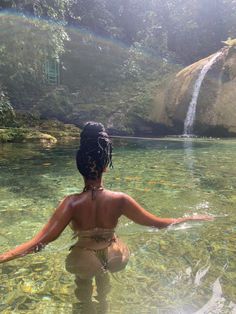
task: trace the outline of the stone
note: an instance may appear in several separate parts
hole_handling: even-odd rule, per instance
[[[198,135],[215,136],[236,136],[236,74],[236,51],[235,47],[223,47],[222,54],[215,62],[207,73],[202,83],[197,103],[196,114],[196,118],[194,124],[194,134]],[[170,81],[169,85],[166,89],[162,107],[162,111],[156,119],[159,123],[162,122],[171,128],[175,130],[177,134],[182,134],[185,120],[189,104],[191,100],[194,84],[201,70],[206,63],[213,56],[209,56],[185,68],[176,74],[174,78]]]

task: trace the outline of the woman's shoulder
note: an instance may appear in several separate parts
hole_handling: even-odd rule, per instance
[[[63,201],[65,201],[71,204],[72,205],[76,202],[80,202],[78,201],[82,200],[83,196],[83,193],[74,193],[72,194],[71,194],[64,196]]]
[[[129,195],[123,192],[110,191],[111,195],[110,195],[112,200],[113,199],[117,201],[118,201],[121,206],[126,206],[128,204],[132,204],[136,203],[135,199]]]
[[[104,189],[103,191],[104,195],[102,198],[105,200],[109,201],[124,202],[130,199],[131,197],[125,193],[123,192],[110,190],[108,189]],[[64,200],[69,203],[72,207],[80,205],[87,201],[87,196],[85,193],[81,192],[82,193],[76,193],[65,196],[63,200]]]
[[[126,194],[122,192],[118,191],[111,190],[107,189],[104,189],[104,191],[105,193],[111,195],[109,196],[113,196],[117,198],[121,198],[125,197]]]
[[[108,196],[108,199],[119,202],[122,205],[126,203],[130,198],[131,200],[131,197],[127,194],[123,192],[110,190],[103,190],[105,191],[107,196]]]

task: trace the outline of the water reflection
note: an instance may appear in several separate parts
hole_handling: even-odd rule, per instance
[[[185,138],[184,141],[183,145],[184,149],[185,156],[184,157],[184,161],[192,176],[194,175],[194,171],[195,161],[193,150],[193,142],[192,138]]]

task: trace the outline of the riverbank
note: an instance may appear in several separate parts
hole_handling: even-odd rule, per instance
[[[21,126],[13,127],[4,127],[0,128],[0,143],[13,142],[21,143],[22,142],[38,142],[45,143],[54,144],[58,142],[66,142],[80,137],[80,129],[74,125],[70,124],[65,124],[57,120],[38,120],[37,123],[27,125],[27,123],[22,124]]]

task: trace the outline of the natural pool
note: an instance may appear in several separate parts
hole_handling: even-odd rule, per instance
[[[114,169],[105,174],[105,187],[122,191],[131,195],[148,210],[163,217],[177,217],[197,213],[209,213],[218,217],[212,222],[193,222],[159,230],[136,225],[125,218],[121,218],[117,233],[129,246],[132,253],[127,269],[111,277],[112,290],[108,296],[108,313],[136,314],[143,313],[179,313],[183,314],[196,313],[236,313],[236,260],[236,140],[183,139],[173,138],[154,140],[132,139],[114,139]],[[66,194],[81,191],[83,186],[82,181],[76,170],[74,158],[77,142],[49,147],[33,144],[5,144],[0,146],[0,252],[28,240],[43,226],[62,197]],[[57,241],[51,244],[42,252],[0,265],[0,313],[72,313],[76,299],[73,292],[75,287],[72,275],[67,273],[64,267],[64,261],[71,243],[71,232],[68,227]]]

